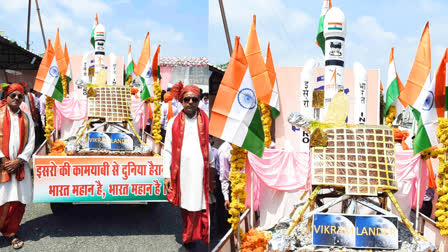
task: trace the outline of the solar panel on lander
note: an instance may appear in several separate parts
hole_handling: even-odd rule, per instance
[[[328,143],[327,147],[316,147],[312,149],[312,184],[317,185],[324,186],[345,187],[345,191],[347,195],[358,195],[377,196],[379,190],[397,190],[396,171],[395,148],[393,134],[392,130],[388,127],[384,126],[355,126],[351,128],[333,128],[324,130],[328,135]]]
[[[128,120],[132,120],[131,113],[131,93],[129,87],[123,86],[111,86],[107,87],[103,87],[95,88],[96,96],[88,98],[88,117],[100,118],[104,118],[108,122],[122,122]]]

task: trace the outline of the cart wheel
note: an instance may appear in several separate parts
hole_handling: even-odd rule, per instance
[[[72,203],[50,203],[50,207],[52,211],[53,214],[57,216],[63,215],[66,211],[70,209],[73,205]]]

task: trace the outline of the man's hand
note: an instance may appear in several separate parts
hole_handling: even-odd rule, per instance
[[[10,160],[6,161],[4,165],[4,169],[10,174],[14,174],[20,166],[21,164],[19,159],[15,159],[17,160]]]
[[[230,201],[228,200],[226,200],[224,204],[226,210],[228,211],[230,208]]]
[[[167,189],[168,193],[172,193],[171,180],[171,178],[165,178],[164,183],[165,188]]]

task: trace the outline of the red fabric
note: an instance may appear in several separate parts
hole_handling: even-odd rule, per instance
[[[24,89],[22,85],[17,83],[16,83],[9,85],[6,90],[5,93],[5,97],[9,95],[10,94],[15,91],[19,91],[23,96],[24,94]]]
[[[34,97],[32,93],[28,93],[28,94],[30,105],[31,114],[34,122],[37,122],[38,120],[38,115],[37,110],[35,106],[34,99]]]
[[[4,236],[10,236],[17,233],[19,229],[20,224],[24,214],[26,205],[21,203],[22,202],[15,201],[17,202],[9,202],[9,208],[6,219],[2,226],[0,226],[0,230]],[[6,204],[2,206],[0,206],[0,213],[4,212],[3,211],[3,208]]]
[[[184,87],[182,82],[180,80],[179,83],[176,84],[172,87],[170,93],[171,91],[173,95],[178,101],[182,102],[182,99],[185,93],[190,92],[194,93],[195,95],[199,97],[200,95],[200,91],[199,87],[192,85],[188,85]]]
[[[402,142],[401,143],[403,151],[404,150],[409,150],[409,148],[405,141],[409,135],[408,131],[406,130],[401,130],[397,128],[393,128],[394,138],[394,140]]]
[[[147,106],[148,106],[148,119],[152,119],[153,118],[153,114],[152,110],[151,105],[149,102]]]
[[[170,93],[172,92],[166,92],[163,97],[163,98],[165,102],[172,101],[173,97],[174,96]]]
[[[11,125],[9,113],[9,108],[7,105],[5,110],[4,108],[3,128],[2,151],[5,157],[9,160],[10,160],[9,152],[9,148],[10,130]],[[21,154],[24,148],[25,142],[25,129],[24,116],[23,114],[20,110],[18,114],[19,126],[20,145],[19,148],[17,156]],[[16,173],[16,177],[17,181],[20,181],[24,179],[24,165],[20,165]],[[1,182],[6,182],[10,180],[9,175],[6,175],[6,180]],[[0,107],[2,107],[1,104]]]
[[[167,119],[169,120],[174,117],[173,112],[172,101],[168,101],[168,110]]]
[[[198,240],[203,240],[207,244],[209,243],[208,230],[208,216],[206,210],[191,212],[181,208],[181,213],[184,225],[184,231],[182,235],[182,239],[184,243],[189,243]]]
[[[431,159],[427,159],[426,162],[427,167],[428,171],[428,188],[437,188],[436,184],[435,177],[432,164]]]
[[[170,168],[171,172],[171,178],[172,192],[167,194],[167,200],[175,206],[180,206],[180,199],[181,195],[180,186],[180,158],[185,126],[185,113],[181,112],[176,118],[173,123],[172,132],[172,163]],[[206,210],[207,218],[208,220],[209,208],[208,200],[209,198],[209,135],[209,129],[208,118],[204,111],[198,109],[197,123],[198,125],[198,132],[201,149],[203,156],[204,165],[203,174],[203,187],[206,204]],[[206,231],[208,235],[208,227]]]

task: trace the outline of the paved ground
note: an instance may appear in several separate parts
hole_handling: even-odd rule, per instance
[[[179,210],[168,203],[154,203],[148,206],[140,205],[75,205],[66,210],[63,215],[57,216],[52,214],[49,204],[40,203],[28,205],[25,214],[19,233],[20,237],[25,241],[24,247],[19,251],[23,252],[30,251],[137,251],[150,251],[163,252],[178,251],[182,244],[182,237],[183,225]],[[2,236],[0,242],[0,251],[14,251]],[[207,251],[207,246],[201,242],[195,245],[195,251]]]

